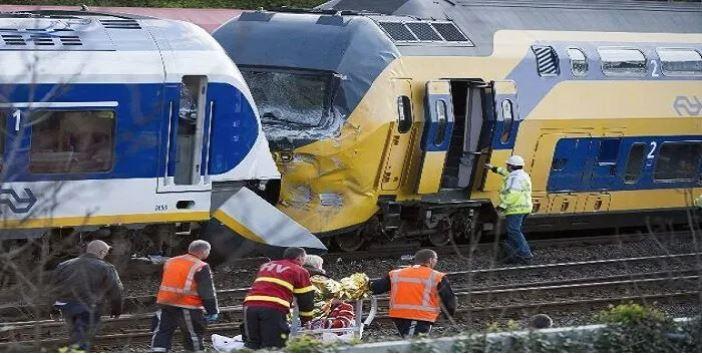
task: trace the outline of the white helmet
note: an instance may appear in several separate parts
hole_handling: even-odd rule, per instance
[[[513,166],[517,166],[522,167],[525,165],[524,159],[521,156],[517,155],[512,155],[507,159],[506,164]]]

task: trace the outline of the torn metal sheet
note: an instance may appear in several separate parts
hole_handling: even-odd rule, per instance
[[[236,233],[252,241],[275,247],[298,247],[322,250],[326,250],[324,244],[308,230],[277,209],[252,191],[245,187],[242,187],[225,200],[213,213],[214,217]]]

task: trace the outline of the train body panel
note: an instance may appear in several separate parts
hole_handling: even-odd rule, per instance
[[[690,195],[702,193],[702,166],[697,153],[702,130],[702,15],[702,10],[691,5],[641,5],[635,2],[574,2],[562,5],[541,1],[525,1],[513,6],[496,2],[425,3],[420,1],[372,2],[341,0],[322,5],[318,11],[303,14],[256,12],[231,21],[216,32],[214,37],[245,67],[260,65],[258,71],[286,72],[324,70],[342,78],[355,74],[342,67],[321,67],[292,48],[291,60],[275,58],[275,64],[261,54],[278,48],[278,42],[316,30],[319,37],[330,31],[354,30],[350,23],[376,28],[366,32],[370,47],[361,55],[351,50],[349,62],[364,57],[385,65],[355,83],[343,79],[338,87],[364,92],[355,105],[345,101],[338,104],[348,112],[341,127],[332,136],[273,146],[283,177],[278,207],[315,233],[339,235],[353,229],[369,235],[391,235],[430,234],[452,215],[477,211],[496,204],[502,178],[486,171],[482,164],[502,165],[511,154],[522,154],[534,182],[535,218],[645,211],[683,210],[691,205]],[[285,122],[290,114],[264,121],[264,132],[285,127],[292,133],[306,129]],[[226,45],[233,42],[253,54],[240,56]],[[313,52],[339,54],[320,41]],[[430,85],[435,82],[450,86],[448,97]],[[639,166],[635,183],[624,173]],[[632,148],[636,158],[644,151],[641,163],[629,163]],[[245,75],[253,87],[262,76],[249,76]],[[572,158],[563,171],[558,160]],[[369,13],[343,11],[368,7]],[[266,90],[254,91],[254,97],[267,94]],[[374,36],[390,38],[390,45]],[[399,53],[389,61],[385,53]],[[687,158],[674,161],[679,152]],[[335,97],[324,105],[336,105]]]
[[[201,28],[185,22],[130,16],[82,12],[49,11],[32,14],[8,15],[1,19],[0,56],[4,69],[0,76],[0,120],[5,132],[0,143],[2,150],[2,229],[30,229],[73,228],[89,231],[113,225],[141,229],[148,225],[171,225],[176,222],[203,222],[215,217],[238,219],[240,225],[255,225],[261,221],[242,215],[242,211],[264,209],[268,203],[244,186],[281,177],[270,153],[250,91],[238,69],[215,40]],[[278,219],[279,226],[291,226],[305,241],[300,245],[324,248],[319,241],[293,221]],[[245,236],[274,245],[279,241],[273,231],[257,228],[259,233]],[[250,206],[237,205],[235,196],[248,193]]]

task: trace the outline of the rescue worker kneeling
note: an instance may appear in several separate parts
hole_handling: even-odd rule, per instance
[[[281,348],[285,346],[290,330],[287,319],[294,296],[299,308],[300,321],[303,326],[312,319],[314,307],[314,287],[311,283],[309,272],[302,267],[307,253],[301,248],[289,248],[284,251],[283,260],[277,260],[266,263],[261,266],[251,287],[244,300],[244,314],[243,335],[245,346],[250,349],[273,348]]]
[[[438,256],[433,250],[424,249],[417,252],[414,257],[414,265],[406,268],[391,271],[385,278],[371,281],[371,289],[375,295],[390,292],[390,305],[389,315],[394,322],[401,337],[410,337],[422,333],[429,333],[442,310],[450,315],[454,314],[456,307],[456,298],[444,273],[439,272],[433,269],[438,261]]]
[[[157,296],[157,303],[160,307],[154,318],[154,332],[150,349],[154,352],[165,352],[170,351],[172,338],[176,328],[180,328],[183,338],[185,349],[191,352],[204,350],[203,337],[207,322],[217,321],[219,313],[216,294],[209,265],[203,261],[209,256],[211,247],[208,242],[201,240],[196,240],[190,243],[187,254],[169,259],[164,265],[162,281]],[[203,307],[207,314],[203,314]]]

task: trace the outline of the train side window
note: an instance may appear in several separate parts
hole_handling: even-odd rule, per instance
[[[587,57],[581,49],[577,48],[568,48],[567,53],[570,59],[572,75],[577,76],[583,76],[587,74],[588,70],[588,66]]]
[[[634,143],[630,149],[625,170],[624,177],[624,182],[627,184],[633,184],[637,182],[641,174],[644,163],[645,147],[646,149],[647,145],[643,143]]]
[[[608,48],[598,48],[598,52],[600,56],[603,73],[608,76],[645,76],[647,72],[647,64],[645,56],[640,50],[632,48]]]
[[[437,130],[434,141],[434,146],[441,146],[445,139],[447,126],[447,108],[445,100],[437,100],[435,104],[436,113],[437,121]]]
[[[667,142],[662,144],[659,152],[654,171],[654,180],[657,182],[667,182],[690,181],[694,180],[697,176],[702,162],[702,142]]]
[[[111,170],[113,163],[115,120],[115,112],[111,110],[88,110],[84,111],[38,111],[33,113],[31,119],[31,137],[29,170],[33,173],[65,173],[102,172]]]
[[[601,141],[598,156],[598,161],[599,165],[612,165],[616,163],[618,156],[619,148],[621,140],[619,139],[605,139]]]
[[[503,144],[509,142],[511,134],[512,126],[514,121],[513,106],[512,101],[508,99],[504,99],[501,104],[502,110],[503,124],[503,128],[500,140]]]
[[[686,48],[661,48],[657,50],[662,66],[662,71],[664,75],[673,76],[698,75],[702,75],[702,56],[697,50]]]
[[[409,131],[412,125],[412,114],[411,101],[408,96],[399,96],[397,100],[398,110],[398,129],[399,133],[405,133]]]

